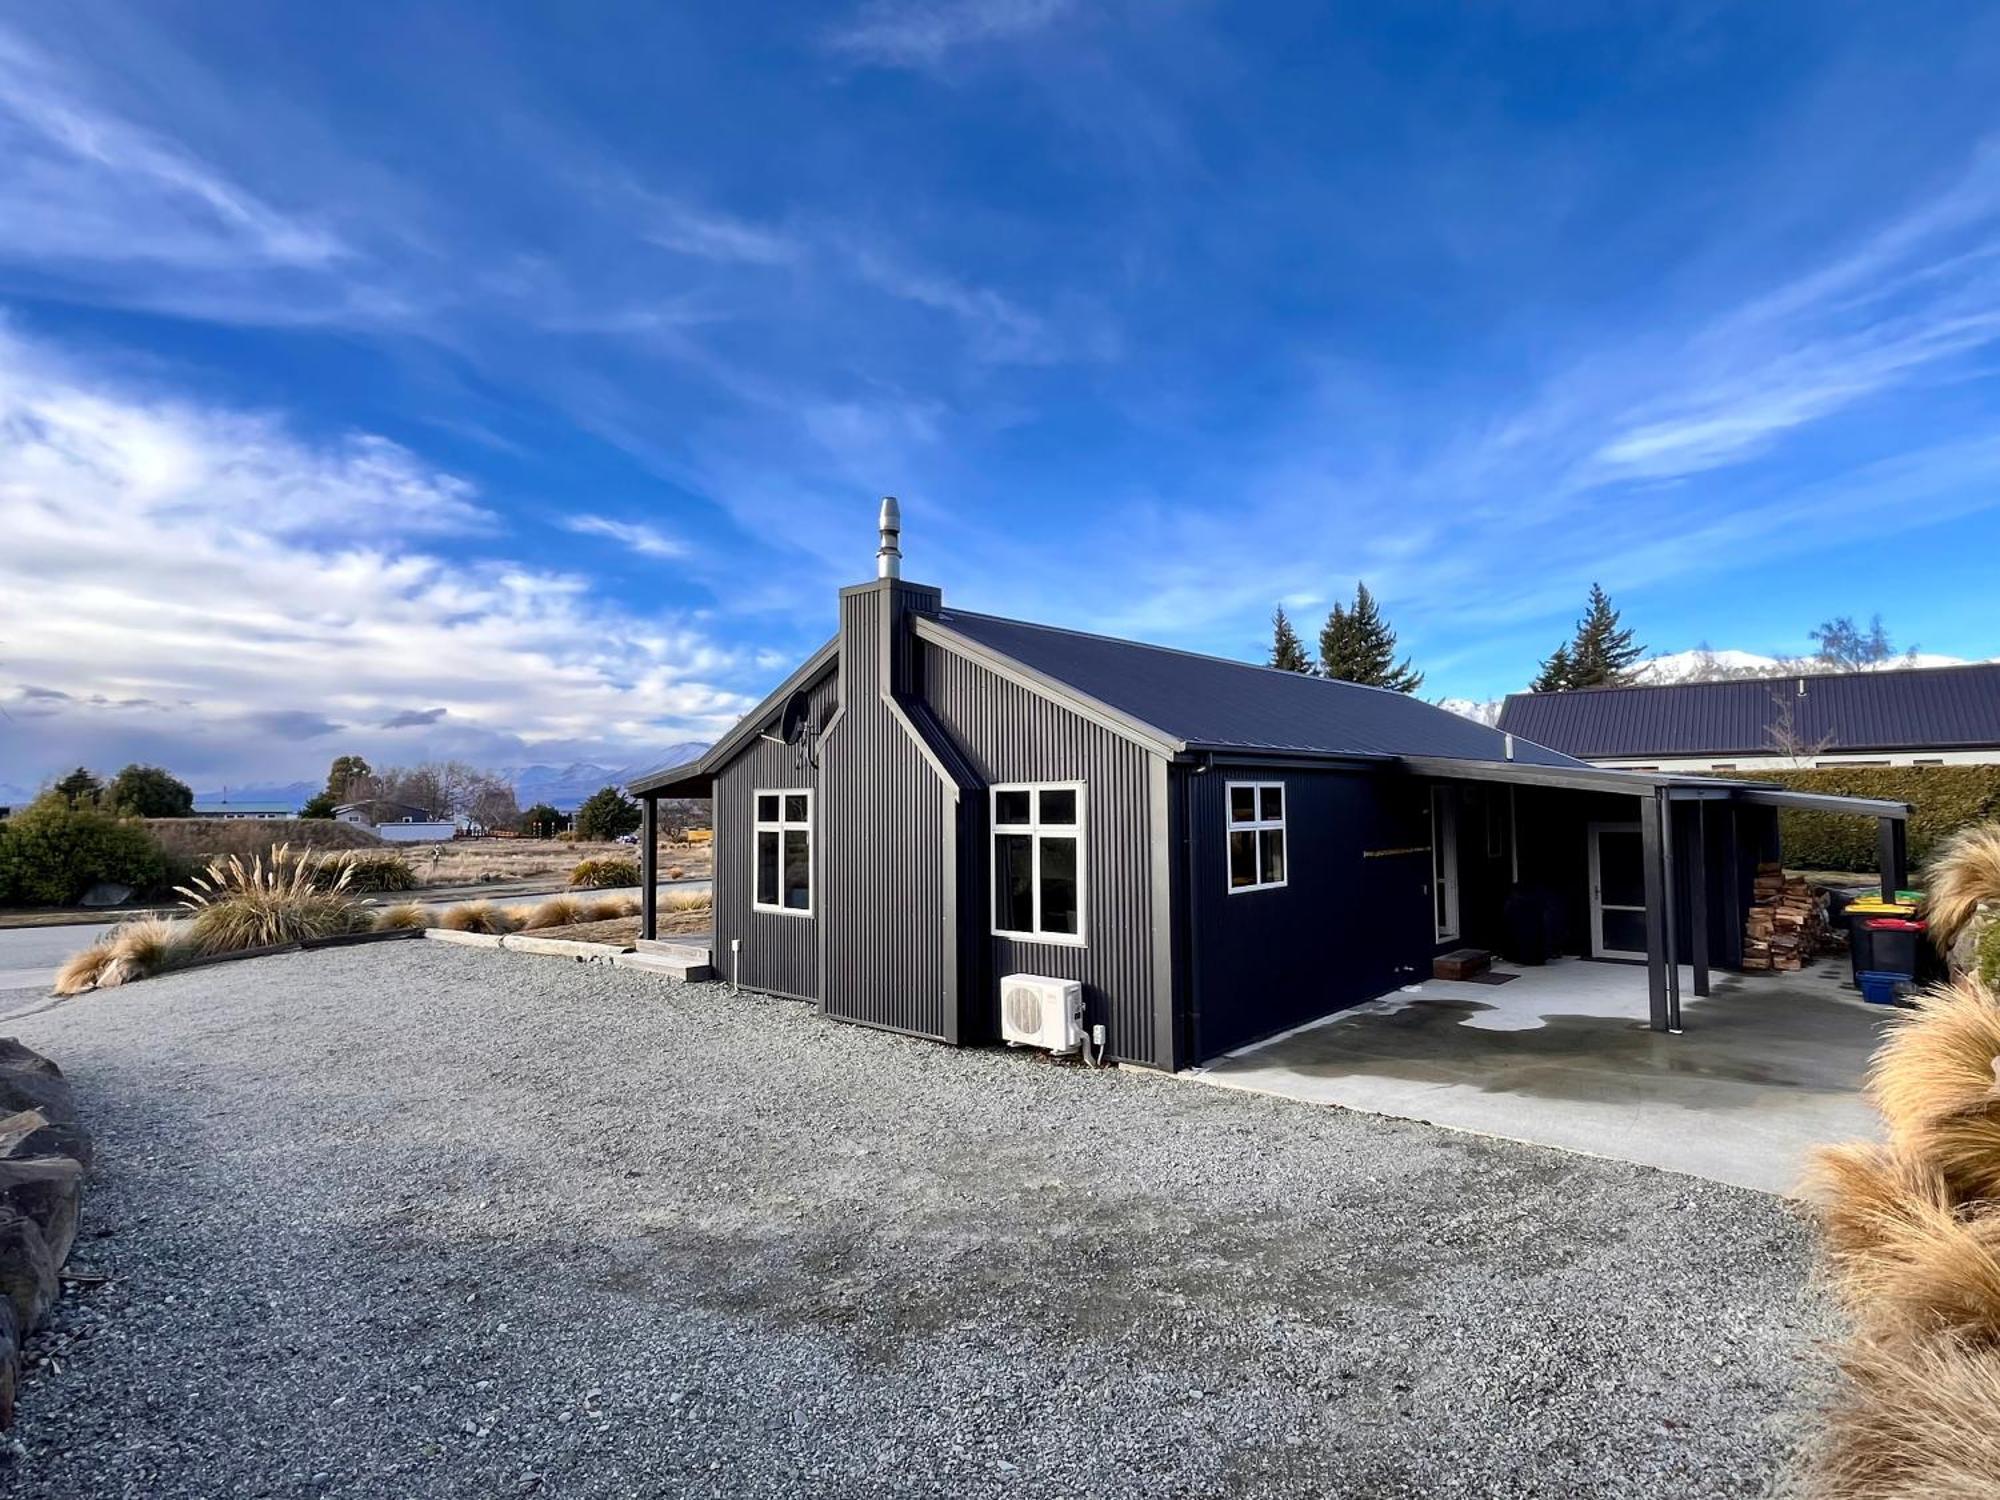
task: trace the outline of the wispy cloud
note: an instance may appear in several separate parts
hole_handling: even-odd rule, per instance
[[[1045,29],[1071,9],[1071,0],[870,0],[851,21],[828,34],[827,45],[840,54],[881,66],[919,68],[936,66],[952,54],[973,47],[1020,38]]]
[[[799,258],[803,248],[785,233],[732,216],[682,203],[662,201],[658,206],[654,222],[645,230],[645,238],[665,248],[709,261],[760,266],[781,266]]]
[[[660,559],[680,559],[689,554],[686,544],[647,523],[626,521],[595,514],[580,514],[563,517],[562,526],[573,533],[607,538],[639,554]]]
[[[0,639],[0,696],[51,710],[10,730],[7,760],[12,778],[30,780],[82,755],[156,759],[199,774],[308,770],[329,748],[412,751],[461,754],[502,763],[550,746],[553,753],[640,756],[648,745],[712,736],[750,701],[723,684],[746,665],[686,617],[630,610],[597,598],[587,577],[485,557],[476,546],[440,556],[412,543],[443,521],[460,532],[481,514],[470,486],[377,437],[315,446],[269,418],[152,397],[0,328]],[[130,715],[116,706],[142,700],[188,705],[172,715]],[[408,709],[411,703],[451,704],[450,713]]]
[[[0,27],[0,157],[9,163],[0,177],[0,254],[33,258],[70,257],[87,261],[147,261],[196,268],[252,262],[271,266],[320,268],[350,253],[336,233],[260,199],[180,147],[98,106],[74,77],[17,34]]]

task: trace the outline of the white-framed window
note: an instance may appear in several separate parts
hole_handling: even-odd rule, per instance
[[[1287,885],[1285,817],[1285,788],[1282,782],[1231,782],[1226,785],[1228,861],[1228,888],[1231,894],[1278,888]]]
[[[997,935],[1076,946],[1085,944],[1085,787],[1080,783],[998,785],[990,789],[992,856],[992,932]]]
[[[758,911],[810,917],[813,909],[812,794],[811,789],[759,789],[754,792],[753,883],[753,908]]]

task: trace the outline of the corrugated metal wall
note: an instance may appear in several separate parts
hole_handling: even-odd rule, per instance
[[[1408,778],[1335,771],[1277,770],[1219,764],[1199,773],[1176,771],[1176,783],[1191,792],[1190,918],[1193,989],[1188,1061],[1198,1062],[1325,1014],[1371,999],[1428,972],[1434,944],[1426,786]],[[1230,781],[1282,782],[1286,789],[1287,885],[1232,894],[1228,886],[1226,788]]]
[[[844,709],[823,757],[826,927],[823,943],[824,1009],[838,1018],[945,1040],[956,1040],[959,1031],[950,902],[956,883],[950,824],[955,805],[950,791],[893,707],[881,699],[886,661],[882,636],[896,610],[935,602],[935,591],[899,586],[850,591],[842,597],[841,644]]]
[[[1085,784],[1085,947],[991,936],[990,861],[983,804],[970,822],[979,848],[968,852],[968,874],[976,884],[965,904],[967,941],[988,945],[983,1002],[967,1001],[988,1034],[997,1034],[997,978],[1011,972],[1028,972],[1083,982],[1088,1022],[1106,1024],[1109,1055],[1122,1060],[1174,1067],[1170,980],[1158,960],[1170,914],[1155,892],[1172,852],[1153,836],[1152,753],[1084,717],[933,642],[919,642],[916,669],[923,697],[936,721],[963,754],[973,773],[985,783],[1079,781]]]
[[[715,964],[725,977],[731,972],[730,939],[742,938],[740,980],[747,986],[805,999],[820,998],[819,932],[827,907],[827,828],[824,791],[815,796],[813,915],[806,918],[753,911],[755,788],[820,788],[821,777],[808,765],[801,770],[795,748],[755,739],[715,777],[712,809],[715,837]],[[837,673],[831,670],[809,687],[815,725],[826,724],[837,700]]]

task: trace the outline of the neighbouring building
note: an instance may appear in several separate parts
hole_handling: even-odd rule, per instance
[[[339,804],[334,810],[334,819],[372,830],[378,837],[390,842],[433,842],[452,839],[458,831],[457,822],[449,816],[442,817],[425,807],[382,799]]]
[[[2000,763],[2000,662],[1967,665],[1514,694],[1504,702],[1497,727],[1599,766],[1640,770],[1717,772],[1830,767]]]
[[[1398,693],[958,609],[901,574],[900,517],[893,500],[882,506],[876,579],[839,591],[836,633],[700,759],[631,781],[644,809],[644,933],[653,936],[658,799],[710,797],[715,838],[713,961],[747,987],[809,1001],[831,1017],[956,1044],[998,1039],[1002,985],[1036,976],[1081,984],[1088,1026],[1103,1026],[1108,1057],[1168,1069],[1188,1066],[1427,976],[1437,955],[1466,944],[1497,947],[1531,891],[1561,951],[1646,964],[1652,1025],[1679,1028],[1679,962],[1692,965],[1695,994],[1707,993],[1709,966],[1738,964],[1756,863],[1778,855],[1777,807],[1802,806],[1878,819],[1887,878],[1902,883],[1904,804],[1789,792],[1766,784],[1608,770]]]
[[[291,803],[267,801],[233,801],[226,799],[198,799],[192,807],[191,816],[201,818],[272,820],[297,818],[298,808]]]

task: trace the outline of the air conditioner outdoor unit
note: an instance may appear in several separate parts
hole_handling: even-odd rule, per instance
[[[1002,1039],[1012,1044],[1033,1046],[1060,1053],[1078,1049],[1082,1039],[1083,993],[1079,982],[1028,974],[1010,974],[1001,979]]]

